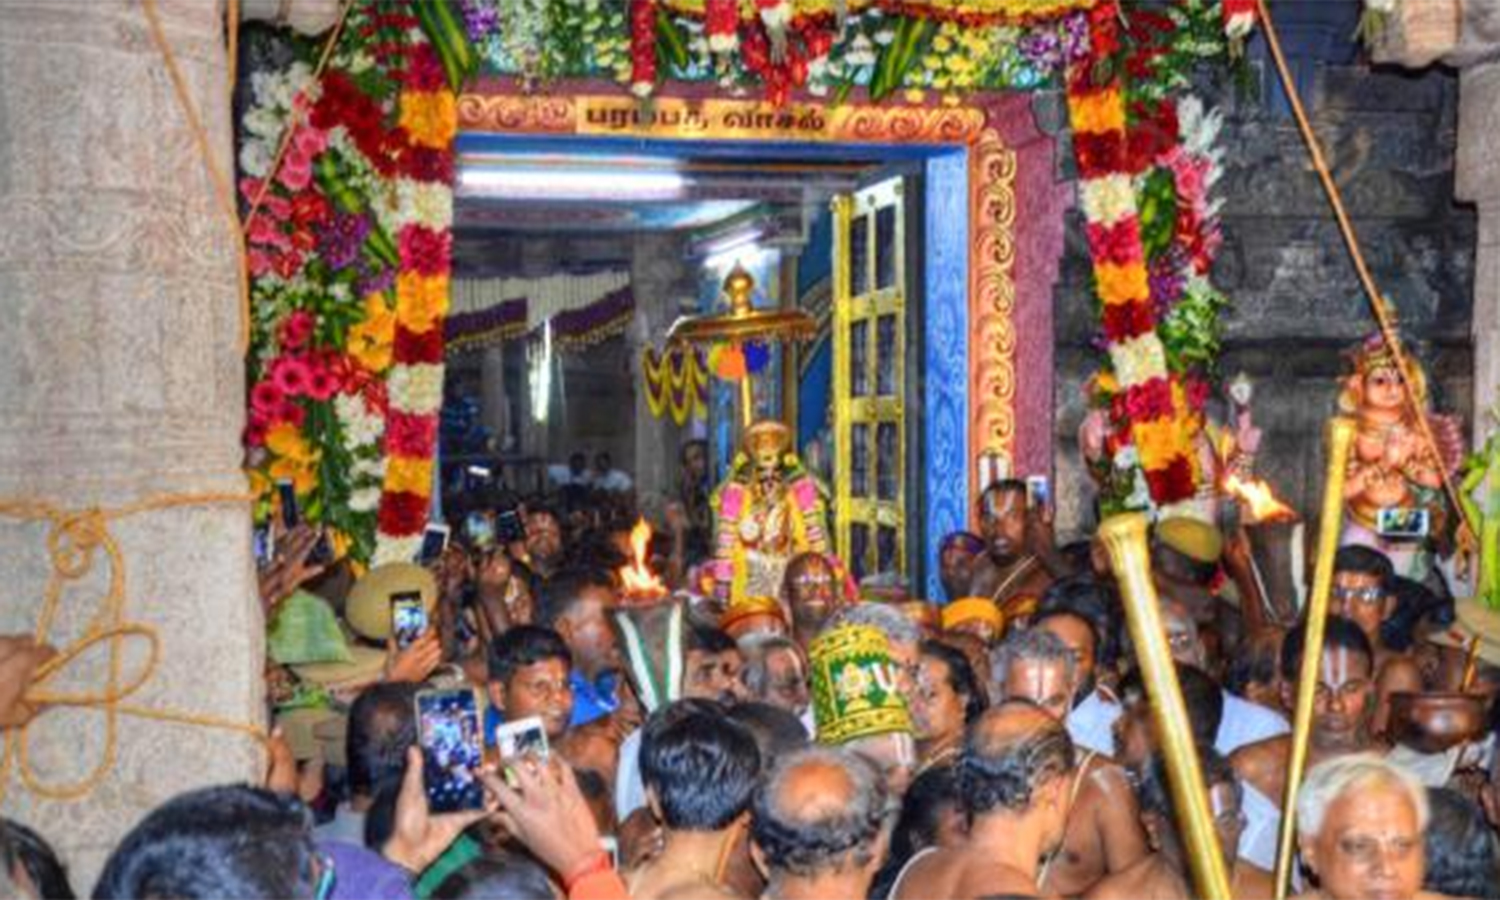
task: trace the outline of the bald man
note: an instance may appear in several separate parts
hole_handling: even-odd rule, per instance
[[[1061,722],[1029,703],[1011,701],[987,712],[973,726],[958,764],[959,796],[970,825],[968,837],[957,848],[929,850],[916,856],[897,880],[890,895],[897,900],[940,897],[962,900],[998,895],[1037,897],[1042,859],[1054,853],[1061,844],[1069,808],[1074,764],[1072,743]]]
[[[752,855],[769,882],[763,896],[797,900],[805,898],[864,898],[886,854],[890,826],[889,799],[880,773],[869,761],[847,750],[815,746],[792,753],[778,762],[755,795],[751,814]]]

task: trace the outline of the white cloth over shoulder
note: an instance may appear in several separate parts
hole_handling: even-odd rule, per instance
[[[637,728],[622,741],[618,759],[615,786],[615,807],[618,822],[622,823],[635,810],[646,806],[646,799],[640,767],[640,755],[643,736],[643,729]]]
[[[1096,688],[1087,698],[1069,713],[1066,724],[1069,735],[1077,747],[1105,756],[1113,756],[1115,752],[1113,725],[1123,712],[1119,703],[1106,697]]]
[[[1227,691],[1223,691],[1223,714],[1215,740],[1215,749],[1226,758],[1238,748],[1289,732],[1289,725],[1285,717],[1270,709],[1243,699]]]

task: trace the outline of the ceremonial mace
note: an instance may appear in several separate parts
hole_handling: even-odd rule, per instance
[[[1147,691],[1156,732],[1165,761],[1173,803],[1182,824],[1190,869],[1198,896],[1211,900],[1231,900],[1231,888],[1207,796],[1198,756],[1150,572],[1146,517],[1138,512],[1110,517],[1098,529],[1124,597],[1127,623]]]
[[[743,344],[759,341],[798,341],[810,339],[817,333],[817,321],[801,309],[754,309],[752,300],[756,281],[738,262],[724,279],[722,292],[729,300],[729,309],[724,312],[681,317],[668,330],[667,341],[695,344],[730,343],[743,351]],[[754,420],[754,396],[749,366],[740,380],[741,426],[747,429]]]
[[[1289,885],[1295,838],[1295,800],[1305,769],[1332,583],[1334,560],[1341,532],[1347,459],[1356,431],[1356,423],[1348,417],[1334,417],[1328,423],[1326,439],[1328,450],[1314,579],[1306,610],[1304,643],[1294,711],[1274,877],[1275,900],[1285,900]]]

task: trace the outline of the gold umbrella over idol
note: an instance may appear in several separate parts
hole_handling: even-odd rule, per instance
[[[795,453],[790,427],[773,419],[756,421],[754,375],[745,357],[749,346],[811,339],[817,331],[816,321],[803,310],[754,308],[755,279],[737,264],[724,279],[722,292],[728,310],[681,318],[668,330],[667,341],[714,346],[740,356],[740,364],[730,367],[740,384],[741,453],[736,454],[729,473],[714,493],[715,523],[714,595],[722,605],[725,622],[750,619],[742,613],[753,608],[769,630],[777,630],[776,618],[763,613],[778,604],[782,579],[789,561],[801,553],[826,553],[830,551],[823,491]],[[790,619],[789,611],[783,610],[782,625]]]

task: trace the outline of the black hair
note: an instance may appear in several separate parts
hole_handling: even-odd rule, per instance
[[[615,584],[606,571],[591,567],[573,567],[557,572],[545,585],[541,598],[541,624],[555,628],[558,620],[567,615],[580,600],[585,591],[598,588],[613,591]]]
[[[739,647],[734,639],[721,629],[710,625],[695,622],[690,624],[686,634],[685,649],[690,652],[706,653],[715,655],[735,650]]]
[[[1391,615],[1382,622],[1380,633],[1381,641],[1392,650],[1402,652],[1409,650],[1416,642],[1416,631],[1424,620],[1429,620],[1435,625],[1444,625],[1453,611],[1453,597],[1441,595],[1426,584],[1393,574],[1386,582],[1388,592],[1396,597],[1396,605]]]
[[[804,747],[809,743],[810,737],[805,727],[797,716],[788,710],[764,702],[751,700],[735,704],[726,711],[727,717],[747,728],[755,739],[760,752],[763,770],[768,768],[779,758]]]
[[[454,870],[433,889],[431,896],[434,900],[541,900],[553,898],[556,894],[545,867],[528,856],[505,852],[499,852],[477,858]]]
[[[1088,624],[1094,636],[1096,665],[1108,668],[1114,664],[1119,648],[1115,636],[1119,630],[1114,610],[1119,608],[1118,598],[1113,588],[1099,582],[1090,575],[1070,577],[1054,583],[1045,590],[1031,619],[1032,628],[1049,618],[1061,615],[1072,615]]]
[[[1221,688],[1206,672],[1189,664],[1176,662],[1175,669],[1185,708],[1190,712],[1189,723],[1195,742],[1201,746],[1214,746],[1223,717],[1224,700]],[[1142,702],[1149,702],[1142,671],[1137,667],[1127,672],[1120,681],[1118,693],[1121,698],[1140,697]]]
[[[1423,889],[1445,896],[1460,897],[1479,897],[1494,896],[1500,876],[1495,835],[1488,825],[1477,805],[1457,791],[1447,788],[1428,788],[1430,816],[1424,835],[1426,866]]]
[[[1332,571],[1373,576],[1378,578],[1381,589],[1388,592],[1391,588],[1391,581],[1395,573],[1393,564],[1387,556],[1374,548],[1361,545],[1349,545],[1338,548],[1334,560]]]
[[[1342,648],[1347,651],[1363,654],[1370,666],[1373,675],[1374,652],[1366,635],[1353,621],[1341,616],[1331,615],[1326,619],[1323,653],[1334,648]],[[1280,665],[1282,677],[1288,682],[1296,682],[1299,675],[1306,635],[1307,624],[1304,620],[1288,633],[1282,644]]]
[[[745,727],[726,718],[721,712],[695,712],[643,735],[640,754],[640,768],[643,785],[656,796],[666,828],[685,831],[716,831],[727,827],[748,808],[760,771],[760,753],[754,737]]]
[[[365,847],[377,853],[381,853],[383,848],[395,834],[396,820],[396,809],[401,787],[401,780],[391,779],[381,783],[375,791],[370,804],[364,815],[363,841]]]
[[[914,855],[936,843],[942,818],[948,811],[961,809],[957,775],[953,765],[938,765],[924,771],[913,780],[903,798],[900,814],[893,828],[887,858],[873,880],[870,896],[873,900],[884,900],[889,894],[901,872]]]
[[[559,660],[563,662],[567,670],[571,671],[573,663],[572,654],[563,640],[553,629],[529,625],[518,625],[507,630],[490,641],[487,654],[488,679],[492,682],[507,683],[520,669],[550,660]]]
[[[923,640],[919,646],[919,654],[932,657],[946,664],[948,672],[947,682],[950,689],[965,698],[964,721],[966,725],[973,723],[984,711],[987,706],[987,694],[983,691],[968,659],[960,650],[940,641],[928,638]]]
[[[66,868],[46,840],[30,828],[18,822],[0,817],[0,863],[5,867],[0,876],[8,876],[17,870],[24,871],[39,897],[49,900],[72,900],[76,896],[69,881]]]
[[[356,699],[350,709],[346,742],[348,786],[352,796],[373,796],[382,784],[389,781],[399,782],[405,768],[407,750],[418,742],[414,706],[418,685],[401,682],[381,682],[365,688]]]
[[[1158,752],[1153,754],[1135,774],[1136,791],[1141,815],[1152,814],[1163,817],[1175,834],[1181,835],[1176,810],[1171,796],[1168,771],[1165,758]],[[1214,785],[1230,784],[1237,803],[1243,803],[1243,787],[1229,761],[1214,749],[1211,743],[1195,742],[1204,789],[1210,791]]]
[[[1072,770],[1074,763],[1073,743],[1061,722],[1049,721],[1025,734],[991,737],[979,728],[970,728],[958,765],[959,790],[966,814],[971,818],[999,809],[1021,812],[1031,808],[1036,790],[1051,778],[1059,777]]]
[[[311,897],[315,890],[315,850],[305,808],[298,802],[263,789],[246,786],[220,786],[180,794],[151,812],[127,834],[111,855],[93,892],[98,900],[150,897],[190,899],[232,897]]]
[[[870,761],[848,750],[813,745],[781,759],[755,793],[752,808],[751,833],[770,869],[804,877],[869,865],[874,860],[879,838],[889,816],[889,796],[882,776]],[[803,767],[832,768],[841,774],[848,793],[841,784],[838,795],[819,803],[824,798],[788,795],[788,784]]]
[[[1225,669],[1223,685],[1226,690],[1246,699],[1249,686],[1253,684],[1269,684],[1275,681],[1279,670],[1279,653],[1282,640],[1251,640],[1243,642]]]

